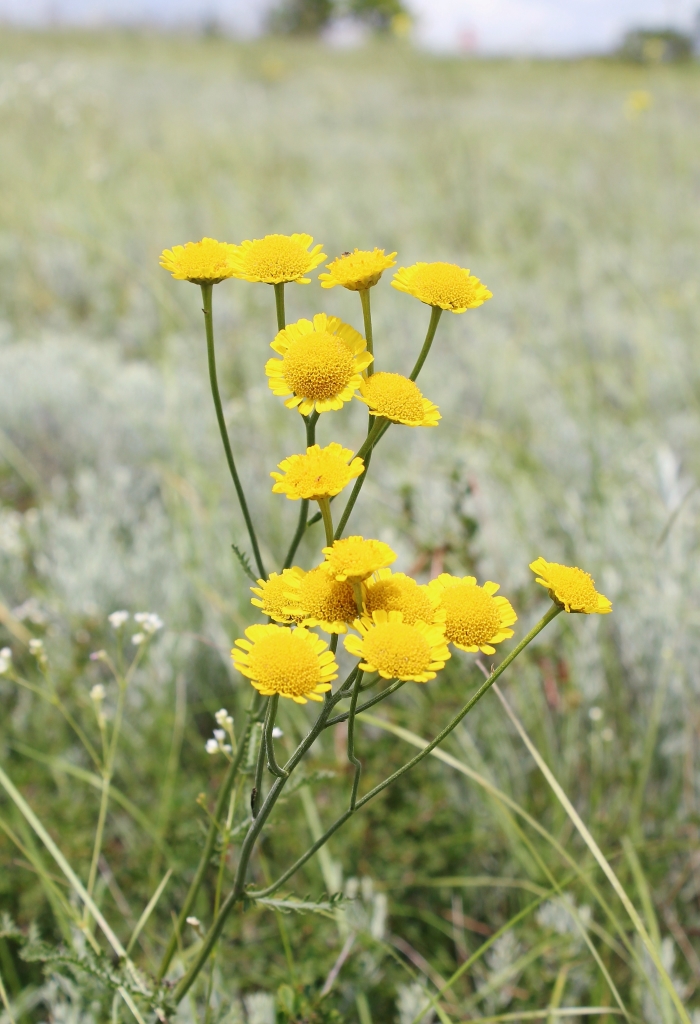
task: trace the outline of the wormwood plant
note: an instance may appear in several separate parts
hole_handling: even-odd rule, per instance
[[[211,391],[228,466],[247,529],[256,575],[245,552],[235,551],[254,583],[252,603],[269,621],[250,625],[232,647],[233,664],[252,685],[251,701],[239,730],[224,710],[217,715],[219,728],[208,746],[229,758],[200,857],[155,975],[147,976],[132,962],[131,952],[167,881],[158,886],[125,948],[96,904],[94,891],[126,690],[148,642],[162,624],[156,615],[140,615],[136,657],[129,668],[100,651],[93,655],[111,669],[119,686],[119,705],[110,731],[100,710],[104,692],[98,685],[91,694],[103,743],[101,755],[73,719],[69,719],[100,774],[101,800],[88,879],[84,884],[6,773],[0,767],[0,783],[56,862],[83,907],[79,914],[46,875],[57,916],[85,938],[71,953],[51,949],[32,937],[24,957],[48,963],[71,963],[114,992],[115,1005],[121,1000],[139,1022],[147,1012],[163,1022],[171,1018],[213,957],[227,918],[255,903],[265,904],[348,820],[403,775],[417,767],[452,732],[538,634],[560,613],[608,614],[613,608],[584,570],[536,559],[530,566],[552,601],[548,610],[466,701],[449,722],[406,763],[366,792],[362,792],[362,752],[356,738],[356,718],[409,684],[430,685],[455,650],[495,655],[496,645],[513,637],[517,614],[494,582],[443,573],[426,585],[390,568],[397,556],[383,541],[345,533],[369,469],[374,450],[392,424],[412,428],[439,426],[439,408],[421,394],[416,381],[430,352],[443,310],[460,314],[492,298],[487,288],[466,269],[446,263],[419,263],[395,272],[392,286],[431,307],[426,337],[409,377],[376,369],[370,295],[397,256],[378,249],[341,254],[319,278],[324,289],[340,286],[359,293],[365,336],[326,312],[288,325],[285,316],[285,285],[311,283],[306,275],[327,258],[309,235],[272,235],[235,246],[208,238],[164,251],[161,263],[174,277],[201,286]],[[273,286],[278,329],[266,367],[270,389],[305,426],[306,451],[286,457],[272,474],[272,492],[299,503],[299,517],[283,565],[269,572],[237,469],[218,386],[212,303],[214,286],[232,277]],[[315,842],[263,889],[251,886],[248,870],[262,832],[290,781],[322,732],[339,723],[347,723],[347,757],[354,770],[344,806]],[[315,438],[319,416],[335,412],[356,397],[368,407],[367,435],[356,454],[335,441],[321,449]],[[281,764],[275,745],[279,698],[319,705],[318,713],[295,751]],[[206,927],[191,915],[217,850],[221,852],[215,894]],[[317,565],[307,570],[293,563],[306,531],[321,521],[324,538]],[[665,985],[668,980],[655,950],[628,900],[626,907]],[[195,927],[196,941],[181,959],[189,966],[176,977],[172,960],[185,941],[188,923]],[[562,793],[556,793],[596,857],[598,849]],[[336,656],[340,636],[352,666],[342,682]],[[47,677],[47,689],[33,689],[70,717]],[[107,958],[93,932],[94,921],[117,958]],[[11,652],[0,651],[0,673],[13,676]],[[226,876],[227,854],[233,845],[236,854],[233,878]],[[682,1020],[688,1018],[671,985],[669,993]],[[111,615],[115,629],[124,627],[126,612]],[[333,514],[347,488],[350,492],[336,521]],[[46,664],[40,645],[33,651],[41,668]]]

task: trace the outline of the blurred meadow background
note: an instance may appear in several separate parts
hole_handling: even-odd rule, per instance
[[[206,235],[234,242],[274,232],[309,232],[331,257],[356,247],[398,250],[398,266],[439,259],[470,267],[495,297],[462,317],[445,314],[420,386],[444,415],[438,431],[391,430],[376,453],[351,531],[380,537],[400,552],[396,567],[426,580],[442,571],[499,581],[519,614],[514,643],[542,614],[545,598],[527,566],[537,556],[587,568],[615,605],[611,617],[560,616],[503,681],[508,699],[623,882],[695,1024],[700,1021],[700,713],[698,708],[700,471],[700,69],[694,62],[651,66],[614,60],[481,60],[424,54],[392,39],[341,52],[311,41],[105,33],[31,33],[0,31],[0,639],[28,680],[42,681],[28,639],[43,638],[56,691],[95,744],[100,740],[89,690],[102,681],[109,714],[115,698],[103,668],[89,653],[117,644],[106,615],[117,609],[155,612],[165,621],[131,687],[96,893],[100,906],[124,942],[168,867],[173,873],[140,939],[139,963],[153,970],[183,899],[224,763],[204,750],[220,706],[240,719],[251,689],[230,665],[230,643],[253,620],[248,581],[230,547],[248,545],[226,469],[208,389],[199,289],[171,279],[157,264],[161,249]],[[453,764],[430,759],[366,809],[287,885],[298,898],[343,892],[354,898],[342,913],[288,915],[257,907],[229,921],[211,979],[210,1010],[185,1000],[177,1021],[413,1023],[425,1003],[490,936],[503,932],[441,998],[440,1020],[572,1020],[593,1005],[641,1022],[667,1024],[676,1013],[620,904],[491,692],[443,746]],[[302,424],[269,391],[263,370],[276,327],[272,289],[232,280],[214,290],[217,340],[227,421],[270,566],[281,563],[297,509],[270,491],[269,469],[304,444]],[[130,1019],[89,973],[21,955],[26,931],[56,945],[69,929],[51,892],[65,883],[21,815],[3,795],[0,805],[0,972],[17,1021],[96,1022]],[[54,705],[0,676],[0,759],[82,878],[90,862],[101,780]],[[332,820],[350,782],[342,725],[326,734],[252,865],[256,881],[276,876]],[[480,683],[473,656],[457,654],[434,684],[404,686],[379,717],[430,738]],[[428,308],[390,288],[388,273],[372,295],[377,366],[408,373],[427,327]],[[410,757],[414,748],[382,727],[362,724],[358,736],[367,789]],[[314,283],[286,288],[289,321],[324,310],[362,328],[359,300],[347,291],[322,292]],[[366,420],[365,406],[355,403],[319,423],[319,440],[359,447]],[[305,730],[304,709],[281,707],[282,747]],[[197,935],[189,929],[175,970],[181,972]],[[300,564],[312,565],[321,537],[313,535]],[[195,911],[206,921],[216,877]]]

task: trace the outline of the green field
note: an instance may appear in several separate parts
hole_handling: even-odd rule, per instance
[[[28,687],[0,676],[0,762],[85,884],[90,866],[102,781],[56,701],[95,747],[101,743],[90,688],[104,682],[106,713],[114,719],[116,694],[90,653],[117,643],[105,616],[116,609],[155,611],[164,622],[129,690],[94,898],[124,945],[167,868],[173,873],[132,954],[146,978],[154,972],[191,878],[224,767],[203,749],[223,705],[241,722],[251,689],[229,662],[230,643],[257,617],[231,543],[247,547],[209,397],[199,289],[171,279],[157,264],[161,249],[206,235],[233,242],[274,232],[309,232],[330,257],[356,247],[398,250],[398,266],[441,259],[468,267],[492,289],[493,300],[461,317],[446,313],[420,385],[444,415],[438,430],[392,429],[376,454],[352,522],[354,532],[382,538],[398,552],[397,568],[425,580],[440,571],[498,581],[518,612],[516,641],[538,620],[547,604],[527,565],[538,556],[586,568],[615,605],[611,616],[560,616],[503,682],[503,692],[618,875],[693,1023],[700,1021],[699,531],[700,527],[700,65],[645,67],[612,62],[479,61],[425,56],[391,42],[342,53],[305,43],[121,35],[23,34],[0,30],[0,636]],[[258,904],[228,922],[213,969],[172,1019],[185,1022],[410,1024],[455,971],[503,928],[439,1001],[437,1021],[614,1019],[670,1024],[680,1018],[632,922],[492,692],[442,746],[458,767],[430,758],[371,804],[290,880],[280,896],[314,901],[333,893],[361,894],[337,910],[292,915]],[[134,1020],[111,980],[79,958],[89,946],[62,905],[72,899],[64,874],[3,789],[0,812],[0,974],[14,1020],[82,1024]],[[301,424],[268,389],[263,367],[277,326],[271,288],[230,280],[215,289],[215,316],[226,417],[269,565],[281,565],[297,509],[270,491],[269,469],[305,443]],[[304,784],[289,795],[251,867],[256,884],[277,876],[344,807],[350,779],[341,725],[309,757]],[[377,714],[423,737],[432,737],[482,681],[472,655],[461,654],[433,684],[404,686]],[[372,294],[377,364],[408,374],[427,327],[428,309],[391,288],[388,273]],[[411,745],[375,725],[357,726],[367,790],[414,754]],[[286,289],[289,321],[324,310],[363,328],[357,295],[322,289],[314,283]],[[366,424],[366,407],[353,403],[319,423],[319,440],[359,448]],[[281,709],[282,748],[304,733],[309,716],[298,707]],[[194,911],[207,928],[216,897],[217,859]],[[171,975],[183,974],[199,941],[190,926]],[[634,116],[627,108],[631,90],[648,90],[652,106]],[[25,643],[42,637],[49,662],[45,677]],[[299,562],[314,565],[322,538],[310,531]],[[343,948],[355,936],[328,995],[320,994]],[[224,889],[236,857],[235,839],[220,875]]]

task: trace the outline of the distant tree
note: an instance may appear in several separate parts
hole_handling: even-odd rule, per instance
[[[625,37],[618,53],[622,58],[640,63],[671,63],[690,59],[693,54],[693,41],[690,36],[674,29],[635,29],[628,32]]]
[[[404,4],[399,0],[346,0],[344,6],[347,14],[360,20],[380,31],[387,31],[391,26],[393,20],[398,17],[406,17],[408,13]]]
[[[335,12],[333,0],[286,0],[272,11],[268,21],[268,26],[272,32],[300,35],[315,35],[321,32],[331,20]]]

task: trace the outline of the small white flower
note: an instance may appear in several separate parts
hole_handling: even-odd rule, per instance
[[[108,620],[112,627],[116,630],[120,629],[129,619],[129,612],[124,610],[118,610],[108,615]]]
[[[281,738],[284,734],[282,729],[276,726],[274,726],[272,730],[272,736],[275,740]]]
[[[229,717],[227,709],[222,708],[214,714],[215,719],[218,725],[223,727],[226,720]]]
[[[215,729],[213,732],[214,737],[218,743],[223,743],[226,737],[226,732],[222,729]]]
[[[145,633],[141,632],[134,634],[131,638],[131,643],[136,646],[140,646],[146,639]]]
[[[6,675],[10,668],[12,663],[12,650],[8,647],[0,649],[0,675]]]
[[[91,689],[90,694],[91,699],[96,702],[100,702],[104,700],[106,693],[104,686],[99,683],[94,685]]]
[[[205,747],[207,753],[211,755],[218,753],[220,748],[218,742],[214,739],[209,738],[206,742]]]
[[[157,614],[144,612],[134,614],[135,621],[142,627],[143,632],[148,635],[152,635],[164,626],[163,622]]]
[[[43,650],[43,641],[38,638],[33,638],[29,640],[29,650],[35,657],[39,657]]]
[[[594,706],[589,709],[588,715],[592,722],[599,722],[603,717],[603,711],[599,706]]]
[[[221,748],[223,752],[227,754],[231,754],[232,752],[232,746],[229,744],[223,744]]]
[[[602,741],[606,743],[612,742],[614,738],[614,733],[613,729],[609,727],[605,727],[605,728],[601,730],[600,736]]]
[[[195,928],[200,928],[201,924],[198,918],[193,916],[191,916],[186,918],[186,923]]]

